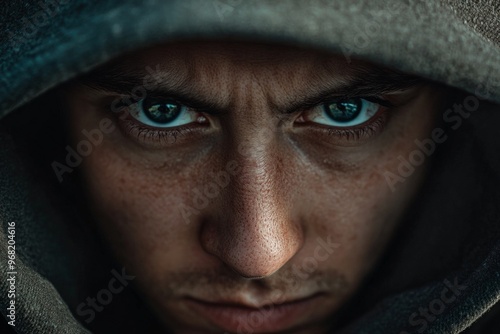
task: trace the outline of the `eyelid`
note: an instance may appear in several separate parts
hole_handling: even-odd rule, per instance
[[[334,93],[324,96],[315,100],[307,101],[303,103],[300,107],[291,109],[287,114],[300,113],[305,112],[309,110],[323,105],[329,103],[333,103],[338,102],[349,99],[356,98],[364,99],[371,102],[379,104],[382,106],[390,108],[397,107],[394,103],[380,95],[366,95],[366,96],[350,94],[339,95]]]
[[[359,97],[359,98],[364,99],[371,102],[376,103],[384,107],[391,108],[396,107],[396,105],[394,103],[387,99],[382,98],[378,96],[367,96],[363,97]]]
[[[373,116],[362,123],[355,125],[342,127],[329,125],[326,125],[312,121],[301,122],[297,124],[301,128],[309,128],[317,133],[326,135],[330,138],[335,138],[331,140],[335,145],[346,146],[355,146],[362,145],[382,133],[389,121],[391,115],[390,108],[380,105],[378,111]],[[316,109],[321,107],[321,106],[314,108]],[[314,109],[310,109],[312,112]]]
[[[345,88],[341,88],[325,92],[317,96],[309,97],[302,97],[303,102],[294,104],[286,113],[291,114],[298,112],[302,112],[308,109],[313,108],[327,102],[355,98],[361,98],[378,103],[387,107],[398,107],[407,102],[411,97],[416,95],[424,85],[424,83],[419,81],[408,85],[403,85],[399,88],[395,87],[389,87],[385,85],[375,86],[366,86],[362,88],[354,88],[350,90],[345,90]]]
[[[223,110],[217,109],[214,105],[206,104],[202,102],[198,101],[191,101],[191,100],[170,92],[155,91],[151,91],[146,95],[139,98],[135,98],[131,93],[125,94],[121,94],[115,98],[123,100],[127,100],[133,103],[123,105],[120,107],[128,107],[133,104],[139,102],[140,100],[148,98],[158,100],[170,100],[180,104],[188,108],[190,111],[204,113],[211,115],[217,115],[225,113]]]

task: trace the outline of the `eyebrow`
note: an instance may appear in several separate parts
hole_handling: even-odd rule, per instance
[[[420,85],[426,80],[420,77],[381,67],[360,67],[354,69],[351,75],[337,79],[332,77],[333,84],[327,85],[323,88],[313,89],[309,92],[295,96],[292,102],[285,105],[273,105],[274,110],[282,114],[289,114],[301,111],[335,99],[346,99],[354,97],[376,97],[393,92],[400,91]],[[212,114],[223,114],[228,112],[228,108],[223,102],[215,98],[194,93],[186,79],[166,71],[161,77],[169,80],[164,80],[153,89],[147,91],[147,96],[158,98],[171,98],[189,107]],[[144,71],[128,68],[119,64],[101,68],[84,76],[79,81],[86,86],[96,89],[118,94],[131,95],[134,89],[144,87],[143,82],[148,73]]]
[[[134,89],[141,88],[145,89],[144,85],[144,81],[148,74],[148,72],[125,67],[120,64],[116,65],[114,64],[107,67],[100,68],[79,78],[78,81],[85,86],[95,89],[111,93],[123,95],[133,95]],[[222,101],[198,94],[195,94],[186,80],[178,75],[169,72],[165,72],[160,75],[161,83],[156,83],[155,88],[146,91],[148,97],[161,98],[171,98],[189,107],[202,111],[214,114],[219,114],[226,113],[227,108],[223,105]]]
[[[362,67],[353,71],[353,73],[346,78],[342,78],[342,83],[338,84],[334,87],[329,87],[314,91],[313,94],[306,96],[301,96],[289,105],[286,110],[291,113],[303,110],[331,100],[347,99],[355,97],[367,98],[372,97],[379,98],[383,95],[394,92],[401,91],[423,84],[426,80],[417,76],[385,68],[376,67],[372,68],[366,68]]]

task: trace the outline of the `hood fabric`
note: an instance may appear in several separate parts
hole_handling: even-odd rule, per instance
[[[377,268],[364,285],[332,321],[332,333],[400,334],[407,333],[500,333],[500,277],[500,141],[498,127],[500,115],[500,3],[495,0],[314,0],[304,1],[238,0],[100,1],[37,0],[4,2],[0,10],[0,245],[0,310],[5,320],[1,333],[153,333],[155,321],[131,289],[125,289],[88,325],[77,311],[78,305],[107,285],[110,278],[120,276],[122,268],[112,261],[91,228],[76,180],[78,171],[67,181],[59,184],[50,164],[60,156],[67,141],[63,125],[64,114],[55,106],[53,92],[57,86],[125,53],[152,45],[187,39],[218,39],[225,38],[287,44],[323,49],[346,56],[364,59],[456,88],[454,102],[463,105],[476,101],[475,110],[458,130],[447,128],[449,139],[438,147],[432,159],[430,172],[417,197],[405,214],[401,226]],[[15,264],[8,263],[9,249],[15,240]],[[8,297],[15,280],[15,298]],[[15,299],[15,319],[9,308]],[[422,309],[433,311],[423,316]]]

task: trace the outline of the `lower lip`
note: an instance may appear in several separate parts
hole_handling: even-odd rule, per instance
[[[271,304],[258,308],[254,308],[224,304],[210,303],[190,298],[186,300],[190,307],[197,313],[214,325],[226,331],[234,333],[251,333],[256,334],[260,333],[277,332],[287,330],[300,324],[301,320],[309,313],[315,311],[314,304],[318,302],[320,295],[314,295],[314,296],[294,302],[279,304]]]

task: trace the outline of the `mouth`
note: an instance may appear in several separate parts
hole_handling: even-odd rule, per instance
[[[313,313],[317,310],[316,306],[320,303],[324,294],[318,293],[305,298],[293,299],[285,302],[264,304],[257,307],[234,301],[224,301],[210,302],[190,297],[185,299],[189,307],[197,314],[213,325],[225,331],[232,333],[251,333],[255,334],[264,333],[274,333],[284,331],[303,324],[309,317]]]

